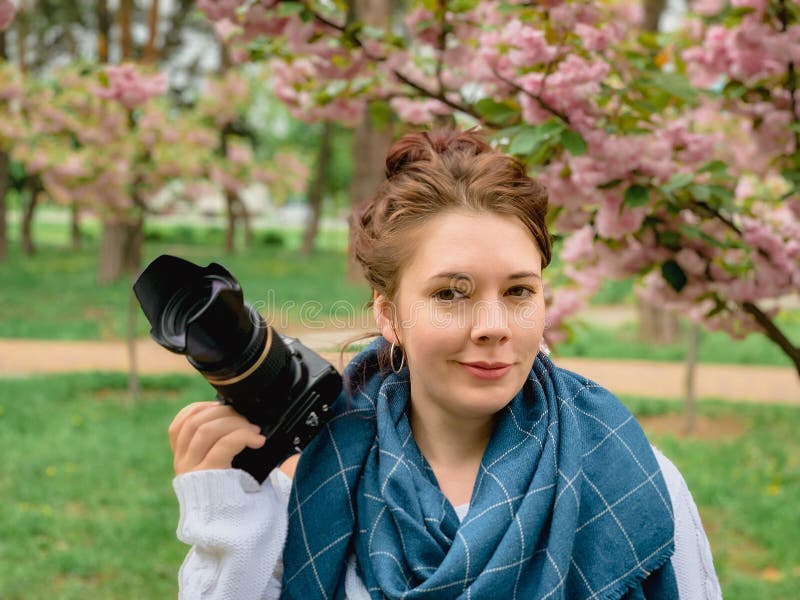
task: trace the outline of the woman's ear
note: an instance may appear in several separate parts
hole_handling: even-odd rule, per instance
[[[373,311],[377,327],[381,334],[388,342],[400,345],[400,341],[397,336],[395,331],[394,322],[395,313],[394,304],[382,294],[375,290],[373,291]]]

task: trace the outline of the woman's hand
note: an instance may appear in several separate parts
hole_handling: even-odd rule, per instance
[[[174,458],[174,468],[176,475],[199,470],[232,468],[232,459],[245,448],[260,448],[265,442],[265,437],[260,434],[260,428],[248,421],[231,407],[215,401],[193,403],[183,408],[175,417],[169,427],[169,438]]]

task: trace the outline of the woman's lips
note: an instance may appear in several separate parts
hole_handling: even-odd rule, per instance
[[[477,378],[484,380],[496,380],[502,378],[511,370],[512,364],[507,364],[496,366],[482,366],[484,365],[488,365],[488,363],[459,363],[468,373]]]

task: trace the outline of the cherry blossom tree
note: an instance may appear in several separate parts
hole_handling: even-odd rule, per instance
[[[554,343],[565,335],[558,325],[609,278],[637,277],[639,294],[706,325],[738,337],[755,331],[768,335],[800,369],[800,350],[779,328],[768,302],[800,289],[800,231],[798,221],[797,107],[795,97],[795,65],[800,53],[797,3],[771,0],[703,1],[695,4],[695,15],[673,40],[627,27],[643,17],[640,4],[552,0],[534,3],[496,0],[412,1],[400,33],[352,21],[339,3],[203,0],[197,2],[240,61],[269,58],[275,71],[274,92],[301,118],[357,123],[368,107],[389,112],[405,126],[425,124],[446,116],[490,130],[497,145],[524,160],[549,188],[553,210],[552,229],[563,244],[563,269],[551,277],[555,286],[548,312],[547,338]],[[729,143],[729,133],[750,132],[746,150]]]
[[[0,30],[3,30],[7,28],[13,20],[16,10],[14,3],[9,0],[0,0]]]

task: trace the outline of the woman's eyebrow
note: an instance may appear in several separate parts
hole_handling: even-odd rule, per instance
[[[466,273],[462,272],[441,272],[430,277],[429,280],[440,279],[472,279],[472,277]],[[541,276],[538,272],[520,272],[514,273],[508,276],[508,280],[529,278],[531,277],[541,279]]]

